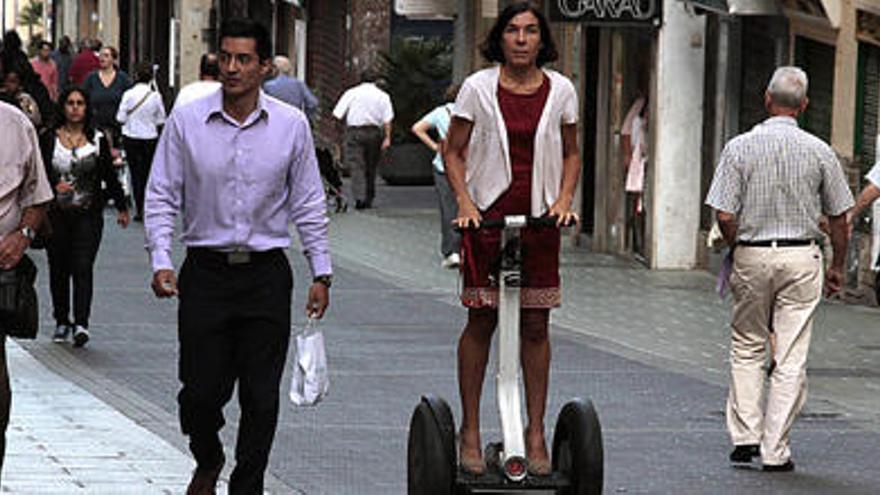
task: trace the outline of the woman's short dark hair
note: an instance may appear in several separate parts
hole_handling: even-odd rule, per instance
[[[152,70],[152,66],[149,62],[143,61],[138,63],[134,67],[134,78],[135,82],[140,83],[147,83],[151,81],[153,75]]]
[[[102,47],[102,49],[107,49],[113,59],[114,60],[118,60],[119,55],[118,51],[115,47],[108,45]]]
[[[256,44],[256,52],[261,62],[270,58],[272,49],[270,33],[265,26],[251,19],[243,18],[228,18],[221,23],[219,39],[221,43],[225,37],[240,38],[250,38],[255,40]]]
[[[506,63],[502,48],[502,39],[504,31],[509,23],[515,16],[530,11],[538,20],[542,45],[537,55],[536,64],[539,67],[558,59],[558,54],[548,22],[541,9],[530,2],[519,2],[510,5],[501,12],[486,39],[481,45],[481,53],[488,62]]]
[[[64,111],[65,103],[71,94],[78,93],[83,96],[85,103],[84,132],[88,140],[94,140],[95,130],[93,123],[92,105],[91,105],[88,92],[80,86],[72,85],[64,89],[61,93],[56,104],[55,129],[62,127],[66,122],[65,112]]]

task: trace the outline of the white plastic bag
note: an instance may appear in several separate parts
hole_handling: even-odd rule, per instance
[[[304,407],[317,405],[327,394],[329,387],[329,378],[323,333],[315,328],[314,319],[310,318],[304,331],[295,335],[295,356],[293,364],[293,372],[289,397],[295,407]]]

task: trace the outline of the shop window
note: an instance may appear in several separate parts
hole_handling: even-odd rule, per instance
[[[764,95],[768,82],[778,64],[777,43],[778,33],[772,29],[769,21],[761,18],[743,20],[742,24],[741,89],[739,119],[739,132],[745,132],[767,118],[767,112],[764,103]]]

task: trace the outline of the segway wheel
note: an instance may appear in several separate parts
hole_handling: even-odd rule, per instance
[[[567,478],[571,484],[560,492],[565,495],[600,495],[603,490],[604,464],[603,444],[599,419],[591,401],[574,400],[567,403],[562,409],[558,417],[553,439],[552,456],[553,470]]]
[[[878,271],[875,276],[874,284],[874,288],[875,300],[879,306],[880,304],[880,271]]]
[[[407,482],[409,495],[449,495],[453,492],[457,461],[455,451],[454,424],[450,408],[446,402],[439,398],[426,395],[414,410],[410,423],[408,443]]]

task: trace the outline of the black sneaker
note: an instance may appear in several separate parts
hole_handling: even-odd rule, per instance
[[[756,444],[737,445],[730,455],[730,461],[734,463],[750,463],[754,457],[760,456],[760,446]]]
[[[60,324],[56,326],[56,329],[53,335],[52,341],[56,343],[62,343],[66,342],[71,331],[71,328],[69,324]]]
[[[784,463],[780,465],[770,465],[764,464],[762,469],[766,472],[791,472],[795,470],[795,465],[790,459]]]
[[[90,335],[88,329],[80,325],[76,325],[73,336],[73,347],[82,347],[89,341]]]

